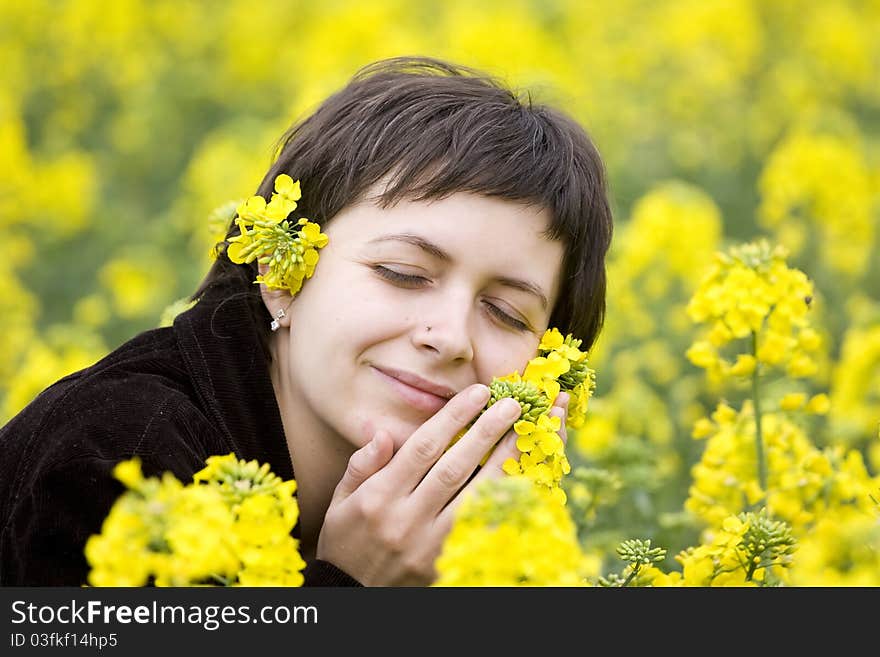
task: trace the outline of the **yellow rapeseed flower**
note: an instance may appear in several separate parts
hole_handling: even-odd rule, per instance
[[[807,316],[813,295],[812,284],[803,273],[786,265],[787,250],[780,246],[773,247],[764,239],[732,247],[726,252],[716,253],[715,263],[688,303],[687,312],[693,322],[709,325],[704,334],[698,337],[686,352],[686,357],[695,365],[705,369],[713,376],[756,376],[768,368],[783,368],[790,377],[809,377],[817,371],[817,365],[810,353],[816,351],[820,343],[818,335],[810,325]],[[734,364],[730,366],[721,351],[740,340]]]
[[[598,561],[584,554],[578,542],[576,528],[565,507],[553,500],[550,493],[523,477],[507,477],[483,481],[465,500],[457,511],[453,527],[444,542],[441,553],[435,563],[438,575],[433,586],[588,586],[590,579],[597,574]]]
[[[806,393],[800,392],[786,394],[779,402],[780,408],[787,411],[800,409],[806,402],[807,397]]]
[[[184,485],[167,472],[160,477],[143,478],[139,459],[135,458],[117,464],[113,473],[128,488],[114,505],[104,522],[100,534],[90,537],[86,546],[86,556],[91,568],[88,582],[94,586],[138,586],[245,585],[300,586],[303,582],[302,569],[306,566],[299,553],[299,542],[290,534],[298,519],[298,507],[294,497],[296,480],[283,481],[270,471],[268,465],[254,461],[246,462],[229,455],[209,457],[204,468],[195,474],[192,483]]]
[[[264,284],[271,289],[284,289],[295,295],[300,290],[304,281],[313,275],[319,258],[318,250],[328,244],[328,237],[320,231],[319,225],[301,217],[293,226],[287,219],[296,208],[301,195],[300,183],[281,173],[275,180],[275,190],[268,204],[262,196],[252,196],[239,206],[235,220],[241,234],[229,238],[226,254],[233,263],[244,264],[257,260],[261,264],[268,265],[268,271],[258,276],[255,282]]]
[[[831,404],[828,395],[823,393],[812,396],[806,404],[805,409],[807,412],[819,415],[827,414],[830,409]]]

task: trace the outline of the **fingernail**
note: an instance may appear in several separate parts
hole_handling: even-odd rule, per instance
[[[502,410],[504,418],[516,419],[521,414],[522,410],[520,404],[515,400],[510,398],[506,398],[498,402],[503,405]]]
[[[567,407],[570,400],[570,395],[565,392],[561,392],[558,397],[557,403],[561,406]]]
[[[469,392],[469,399],[476,404],[484,404],[488,401],[490,394],[489,387],[479,384]]]
[[[371,456],[375,455],[378,451],[378,442],[375,435],[367,446],[366,453]]]

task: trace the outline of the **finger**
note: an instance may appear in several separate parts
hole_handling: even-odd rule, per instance
[[[566,425],[568,417],[568,410],[570,402],[570,394],[566,392],[560,392],[554,402],[549,414],[560,419],[560,428],[557,432],[564,444],[567,444],[567,434]]]
[[[428,472],[413,493],[413,501],[423,512],[437,514],[465,484],[489,451],[495,446],[521,415],[520,403],[512,399],[501,399],[480,416],[468,430],[452,447],[448,449]]]
[[[507,432],[497,445],[485,463],[478,472],[456,496],[447,505],[438,516],[437,522],[440,527],[449,528],[453,521],[456,510],[470,492],[484,480],[509,476],[503,469],[503,465],[509,458],[517,462],[522,453],[516,446],[517,434],[512,430]]]
[[[485,407],[490,395],[488,387],[480,383],[467,387],[452,398],[433,416],[413,433],[398,450],[384,471],[390,484],[400,491],[411,493],[448,447],[454,436],[458,435],[474,418]]]
[[[553,405],[567,411],[570,401],[570,393],[562,391],[557,396],[555,400]]]
[[[374,474],[389,462],[393,454],[393,441],[388,433],[383,430],[377,430],[370,442],[353,453],[348,462],[347,467],[340,481],[334,491],[332,502],[336,502],[349,496]]]
[[[503,468],[504,464],[510,459],[518,461],[522,453],[517,447],[516,443],[519,436],[512,429],[501,439],[479,471],[473,478],[473,482],[485,479],[503,476],[508,476]]]
[[[557,433],[562,440],[564,445],[567,445],[567,430],[566,426],[567,418],[567,402],[565,407],[554,406],[550,412],[551,416],[559,418],[560,422],[560,427]]]
[[[468,483],[468,489],[479,482],[488,478],[495,478],[508,475],[504,470],[504,464],[509,460],[518,461],[522,454],[516,445],[518,435],[513,431],[509,431],[498,444],[472,481]],[[563,392],[558,395],[550,411],[550,415],[560,418],[560,428],[558,432],[564,444],[567,444],[567,433],[565,423],[567,419],[567,411],[571,395]],[[465,495],[459,494],[443,511],[444,516],[451,516],[462,500]],[[447,517],[446,521],[451,522]]]

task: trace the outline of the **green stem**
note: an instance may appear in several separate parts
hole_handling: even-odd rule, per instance
[[[748,566],[746,570],[746,576],[745,580],[751,582],[757,566],[752,559],[750,560]]]
[[[752,389],[756,429],[756,445],[758,476],[760,488],[766,494],[768,477],[764,449],[762,429],[762,417],[760,399],[760,388],[759,377],[760,363],[756,363],[752,378]],[[752,331],[752,345],[753,355],[757,361],[757,332]]]
[[[231,580],[214,573],[213,573],[208,576],[220,586],[227,587],[231,586]]]
[[[622,587],[627,587],[631,581],[635,578],[638,573],[640,569],[640,564],[635,564],[633,567],[631,572],[621,586]]]

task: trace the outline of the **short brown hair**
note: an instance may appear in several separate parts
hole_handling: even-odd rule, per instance
[[[457,192],[470,192],[548,208],[552,219],[546,237],[564,244],[560,295],[550,317],[550,324],[583,340],[582,350],[592,347],[604,323],[606,286],[605,259],[612,237],[612,217],[607,195],[606,173],[601,157],[584,129],[562,112],[521,97],[485,73],[432,58],[402,57],[379,61],[359,70],[346,86],[328,98],[306,119],[293,125],[278,141],[277,157],[255,193],[270,199],[275,177],[283,172],[302,183],[302,196],[295,215],[323,225],[345,207],[361,199],[370,188],[383,179],[391,181],[376,201],[384,208],[401,199],[419,200],[436,199]],[[234,265],[225,255],[226,241],[218,245],[216,261],[193,298],[197,298],[214,280],[231,275],[253,282],[257,274],[257,264]],[[270,318],[254,289],[258,326],[266,327]],[[239,232],[231,222],[227,239]],[[260,337],[266,348],[269,333]]]

